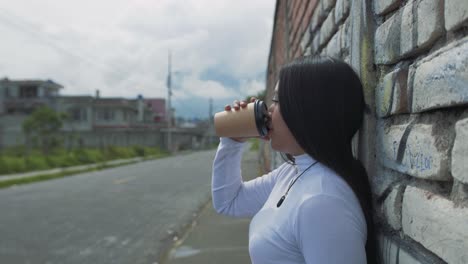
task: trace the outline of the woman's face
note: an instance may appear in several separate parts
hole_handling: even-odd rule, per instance
[[[279,107],[278,94],[278,84],[275,89],[273,99],[272,98],[273,103],[271,105],[268,110],[271,118],[271,122],[269,134],[270,139],[272,148],[275,150],[286,153],[296,156],[304,153],[304,151],[299,145],[288,128],[281,115]]]

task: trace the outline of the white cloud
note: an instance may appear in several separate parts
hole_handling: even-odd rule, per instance
[[[181,99],[192,97],[226,99],[241,97],[264,89],[264,82],[257,79],[265,72],[270,42],[275,1],[267,0],[247,1],[183,0],[99,0],[66,1],[54,0],[31,1],[25,0],[0,0],[0,32],[2,39],[0,46],[0,67],[2,74],[12,78],[51,78],[65,86],[64,94],[94,94],[95,89],[100,89],[103,96],[115,96],[134,97],[141,93],[146,97],[165,97],[167,93],[166,86],[167,62],[168,50],[173,52],[173,70],[186,73],[184,79],[178,82],[183,86],[174,91],[174,97]],[[213,68],[231,79],[238,80],[239,87],[231,87],[217,78],[200,78],[201,73]]]

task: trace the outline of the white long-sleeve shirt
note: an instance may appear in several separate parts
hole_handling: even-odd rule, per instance
[[[249,251],[252,263],[279,263],[283,264],[302,263],[318,264],[335,263],[360,264],[366,263],[365,245],[367,234],[365,218],[358,201],[350,186],[331,170],[322,164],[318,163],[305,172],[292,186],[282,205],[278,208],[277,203],[284,194],[292,181],[315,161],[306,154],[295,157],[295,165],[285,163],[270,173],[247,182],[243,182],[241,174],[241,160],[244,143],[240,143],[227,138],[222,138],[213,165],[212,185],[213,205],[218,212],[227,215],[239,217],[253,217],[249,230]]]

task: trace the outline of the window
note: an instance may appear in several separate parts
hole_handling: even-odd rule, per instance
[[[68,113],[69,117],[70,120],[75,121],[85,121],[87,120],[87,116],[86,109],[82,108],[75,107],[70,109],[69,109]]]
[[[20,97],[23,98],[36,98],[38,95],[37,86],[21,86],[20,89]]]
[[[99,111],[98,109],[97,118],[98,120],[109,121],[113,120],[114,118],[114,112],[112,110],[108,109],[100,109]]]

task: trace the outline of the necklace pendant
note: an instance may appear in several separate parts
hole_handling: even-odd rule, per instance
[[[277,208],[279,208],[281,206],[285,199],[285,195],[283,195],[280,199],[277,204]]]

